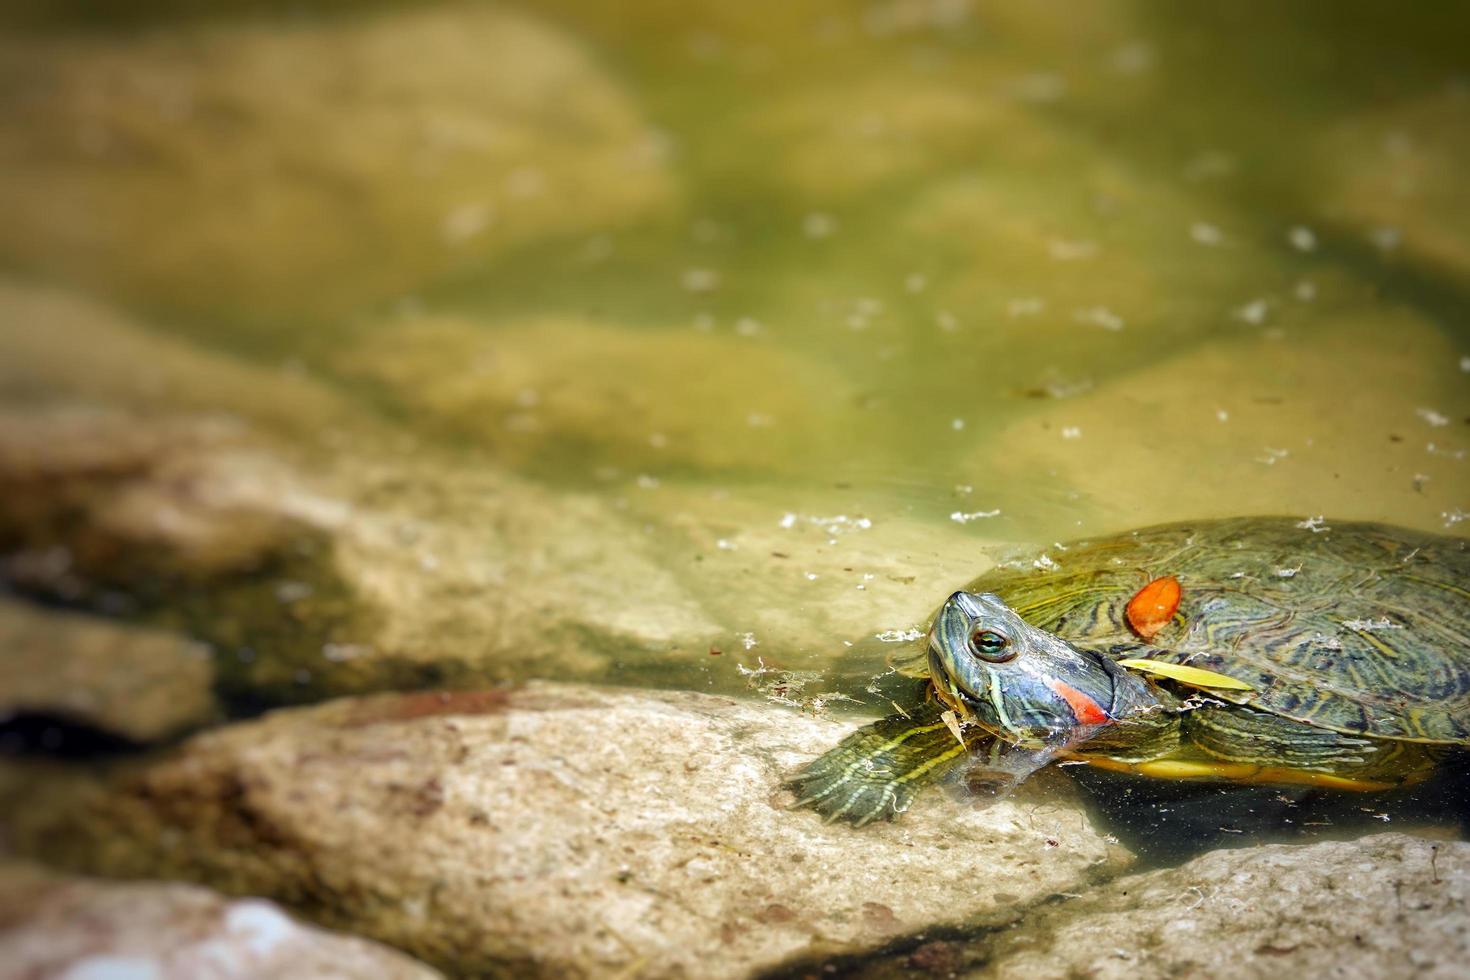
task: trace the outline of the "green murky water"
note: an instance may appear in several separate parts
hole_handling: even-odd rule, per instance
[[[251,706],[400,683],[547,676],[743,691],[757,657],[853,694],[842,643],[915,626],[943,593],[983,569],[997,546],[1044,543],[1178,518],[1266,512],[1371,519],[1460,534],[1470,504],[1470,82],[1463,8],[1239,4],[1216,10],[1159,3],[1007,4],[931,1],[605,5],[556,0],[537,4],[228,4],[203,17],[176,4],[13,5],[0,44],[0,391],[9,408],[90,402],[147,414],[223,417],[263,433],[359,507],[381,506],[407,568],[344,586],[285,560],[214,606],[208,584],[186,595],[168,625],[238,617],[210,639],[247,664],[281,627],[251,631],[251,610],[313,586],[332,601],[377,587],[388,613],[301,612],[316,660],[224,670]],[[596,597],[583,653],[525,648],[514,632],[445,667],[414,651],[475,633],[453,603],[517,578]],[[83,601],[41,587],[44,599],[91,609],[157,607],[115,581]],[[390,641],[393,603],[447,567],[461,577],[423,593]],[[492,506],[518,492],[550,501],[519,539],[513,509]],[[379,674],[354,673],[359,646],[377,641],[402,655]]]

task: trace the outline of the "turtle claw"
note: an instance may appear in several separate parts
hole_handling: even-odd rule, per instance
[[[909,715],[896,715],[871,724],[849,735],[833,749],[805,766],[784,784],[797,797],[791,808],[812,808],[829,822],[844,821],[860,827],[880,818],[891,820],[907,809],[918,791],[966,753],[940,718],[942,706],[928,705]]]

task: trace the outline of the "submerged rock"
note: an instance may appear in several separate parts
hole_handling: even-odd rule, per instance
[[[139,300],[264,315],[335,312],[383,299],[528,243],[624,226],[671,210],[677,194],[665,165],[663,142],[626,91],[573,40],[539,19],[496,5],[446,4],[425,8],[304,18],[285,23],[226,18],[118,33],[13,35],[0,42],[0,61],[9,67],[0,84],[0,212],[0,251],[7,263]]]
[[[1243,335],[1227,337],[1120,376],[1081,395],[1047,403],[1031,417],[1017,421],[970,460],[969,473],[994,473],[998,467],[1018,481],[1028,474],[1045,473],[1080,502],[1076,513],[1088,514],[1088,532],[1215,515],[1262,513],[1367,517],[1441,532],[1463,503],[1464,467],[1462,437],[1448,422],[1470,413],[1470,390],[1457,363],[1458,349],[1433,323],[1407,312],[1366,315],[1338,307],[1353,288],[1334,280],[1334,297],[1320,296],[1321,311],[1287,308],[1291,329],[1263,331],[1242,323]],[[1381,341],[1386,332],[1397,338],[1390,346]]]
[[[218,711],[212,693],[213,669],[209,650],[174,633],[37,608],[9,600],[0,600],[0,718],[24,714],[36,714],[78,723],[138,742],[153,741],[212,720]]]
[[[856,395],[840,374],[813,358],[749,337],[674,329],[648,329],[569,318],[541,318],[495,322],[464,316],[409,317],[376,325],[335,362],[346,375],[373,383],[426,427],[470,439],[507,462],[565,468],[585,480],[601,466],[776,471],[793,467],[815,468],[841,451],[832,439]]]
[[[1316,976],[1382,980],[1461,977],[1470,950],[1470,844],[1456,841],[1432,841],[1400,834],[1384,834],[1355,841],[1214,851],[1177,868],[1120,878],[1081,897],[1033,914],[1013,930],[998,935],[985,951],[985,966],[967,975],[978,980],[1048,976],[1084,976],[1101,980],[1146,980],[1181,976],[1262,978]]]
[[[247,980],[254,978],[359,978],[377,980],[428,980],[441,974],[401,954],[364,939],[335,935],[296,923],[273,903],[259,899],[230,900],[196,886],[151,882],[115,883],[61,876],[24,864],[0,865],[0,975],[10,978],[64,977],[73,980]]]
[[[461,973],[591,977],[626,971],[648,976],[743,976],[796,957],[867,950],[918,929],[1009,920],[1018,909],[1117,872],[1129,857],[1092,827],[1063,779],[1035,778],[1012,798],[981,811],[936,791],[923,795],[900,821],[858,829],[823,824],[812,812],[784,810],[783,775],[837,741],[852,725],[694,693],[649,693],[538,683],[519,690],[381,696],[289,710],[196,737],[171,756],[89,792],[33,803],[15,819],[18,850],[97,873],[177,877],[285,901],[325,924],[370,936]]]

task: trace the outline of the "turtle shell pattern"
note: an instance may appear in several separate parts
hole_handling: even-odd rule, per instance
[[[1219,671],[1251,685],[1252,691],[1213,691],[1209,694],[1328,730],[1406,741],[1460,745],[1470,743],[1470,541],[1379,524],[1306,520],[1278,517],[1249,517],[1175,523],[1056,546],[1039,555],[1004,561],[965,587],[968,592],[995,592],[1025,620],[1083,647],[1121,657],[1144,657]],[[1183,598],[1173,619],[1146,645],[1130,630],[1124,614],[1129,599],[1149,581],[1170,574],[1180,581]],[[896,662],[904,673],[924,673],[920,661]]]

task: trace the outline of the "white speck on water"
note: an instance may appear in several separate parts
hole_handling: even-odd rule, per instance
[[[1124,318],[1103,306],[1094,306],[1075,310],[1073,316],[1076,321],[1101,327],[1107,330],[1115,332],[1123,330],[1126,324]]]
[[[1237,166],[1235,158],[1229,154],[1216,150],[1207,150],[1186,163],[1183,172],[1185,179],[1194,182],[1231,176],[1236,172]]]
[[[1458,508],[1442,512],[1440,515],[1444,522],[1443,526],[1447,528],[1460,523],[1470,518],[1470,513]]]
[[[787,511],[780,520],[779,526],[784,529],[792,529],[799,523],[805,523],[819,527],[830,536],[838,535],[846,531],[867,530],[872,527],[871,519],[863,517],[850,517],[844,513],[832,516],[800,515]]]
[[[1097,243],[1089,240],[1052,239],[1048,244],[1048,252],[1051,258],[1057,261],[1075,261],[1089,259],[1095,256],[1099,249]]]
[[[988,511],[962,512],[958,511],[951,513],[949,516],[951,520],[957,523],[964,524],[975,520],[995,517],[1001,514],[1000,508]]]
[[[1433,427],[1440,427],[1448,425],[1450,421],[1448,417],[1428,407],[1421,407],[1416,410],[1416,415]]]
[[[544,172],[535,167],[526,166],[518,168],[510,173],[505,180],[506,191],[513,198],[529,198],[538,196],[546,190],[547,181]]]
[[[1060,565],[1046,554],[1041,555],[1031,563],[1035,568],[1047,571],[1052,571],[1060,568]]]
[[[1157,56],[1155,49],[1149,42],[1139,40],[1130,42],[1113,50],[1109,56],[1109,62],[1113,70],[1121,74],[1136,75],[1149,71],[1155,67]]]
[[[1375,247],[1384,252],[1389,252],[1398,248],[1401,243],[1402,237],[1400,230],[1390,226],[1381,226],[1372,230],[1369,235],[1369,239]]]
[[[959,495],[964,495],[966,496],[972,494],[975,486],[966,484],[956,484],[954,487],[954,492]]]
[[[155,960],[143,957],[103,955],[93,955],[74,961],[63,971],[54,975],[55,980],[159,980],[164,976],[160,964]]]
[[[759,642],[756,638],[753,632],[746,632],[738,635],[738,639],[742,644],[744,649],[748,651],[758,646]]]
[[[1299,565],[1294,567],[1284,567],[1275,569],[1275,575],[1280,578],[1290,578],[1294,577],[1301,571],[1303,566]]]
[[[1006,310],[1007,314],[1012,317],[1031,316],[1038,315],[1044,311],[1046,306],[1045,300],[1037,297],[1020,297],[1012,299],[1007,303]]]
[[[1254,325],[1259,325],[1263,323],[1269,311],[1269,300],[1262,298],[1258,298],[1247,303],[1235,310],[1233,314],[1235,318]]]
[[[928,280],[926,276],[921,273],[911,273],[905,277],[904,286],[907,292],[915,294],[921,293],[928,287]]]
[[[264,958],[272,954],[279,945],[291,939],[300,931],[299,926],[271,903],[257,899],[246,899],[231,903],[224,917],[225,930],[238,935],[247,949],[257,957]]]
[[[441,226],[441,234],[445,242],[451,245],[460,245],[468,242],[480,235],[491,225],[495,216],[494,206],[484,202],[473,202],[456,206],[446,214]]]
[[[959,324],[957,318],[950,312],[946,310],[939,310],[935,316],[936,322],[940,329],[947,332],[954,332],[958,330]]]
[[[1466,454],[1464,449],[1453,449],[1443,448],[1439,446],[1434,442],[1429,442],[1426,446],[1426,452],[1432,455],[1438,455],[1457,460],[1465,459]]]
[[[955,431],[962,431],[965,427],[965,423],[963,419],[959,418],[951,419],[951,428]]]
[[[1325,518],[1322,514],[1317,516],[1309,517],[1295,524],[1296,528],[1310,531],[1315,534],[1330,530],[1330,527],[1325,524]]]
[[[1036,72],[1026,75],[1018,79],[1012,84],[1011,89],[1015,96],[1022,101],[1037,103],[1055,102],[1063,97],[1066,91],[1066,82],[1061,76],[1053,73]]]
[[[714,290],[719,286],[720,278],[718,271],[706,268],[690,268],[684,271],[681,280],[683,288],[687,291],[696,293],[709,292]]]
[[[1285,458],[1289,455],[1289,451],[1285,449],[1278,449],[1270,447],[1263,447],[1266,456],[1262,457],[1257,457],[1256,461],[1265,465],[1273,465],[1280,460]]]
[[[910,642],[916,641],[924,637],[924,631],[914,628],[904,630],[892,629],[875,634],[875,639],[887,643]]]
[[[1293,288],[1293,294],[1296,299],[1301,302],[1310,302],[1316,299],[1317,293],[1317,288],[1314,282],[1304,279],[1297,282]]]
[[[1230,417],[1228,411],[1222,408],[1216,410],[1215,415],[1216,419],[1220,422],[1223,423],[1228,421]]]
[[[838,224],[834,216],[824,212],[812,212],[803,217],[802,224],[803,233],[809,238],[814,239],[827,238],[836,232]]]
[[[1217,246],[1223,244],[1224,240],[1223,232],[1217,226],[1207,222],[1196,222],[1190,225],[1189,234],[1192,240],[1198,244],[1208,246]]]
[[[809,581],[814,581],[818,579],[818,574],[813,572],[805,572],[804,577]]]
[[[1462,356],[1459,361],[1459,367],[1462,372],[1470,373],[1470,356]]]
[[[1303,252],[1313,252],[1317,246],[1317,237],[1311,228],[1301,225],[1290,227],[1287,233],[1287,240],[1292,247]]]
[[[746,316],[738,319],[735,324],[734,328],[736,333],[742,336],[754,336],[762,330],[762,326],[759,321],[751,317]]]
[[[717,549],[727,551],[731,551],[736,550],[737,546],[729,540],[724,538],[719,538],[716,542]]]
[[[660,485],[660,481],[654,476],[647,474],[639,474],[635,481],[637,486],[642,489],[657,489]]]
[[[1080,427],[1074,426],[1068,426],[1061,429],[1060,434],[1063,439],[1070,440],[1080,439],[1082,434]]]

